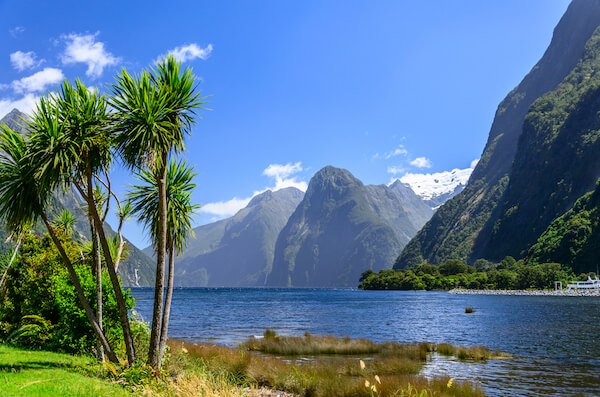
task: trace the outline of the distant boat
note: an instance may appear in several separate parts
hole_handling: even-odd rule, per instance
[[[589,290],[591,289],[596,290],[600,290],[600,280],[597,275],[593,280],[589,275],[586,281],[578,281],[571,283],[570,282],[567,286],[567,290],[580,289],[584,289]]]

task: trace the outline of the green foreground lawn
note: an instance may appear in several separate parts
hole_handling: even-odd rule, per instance
[[[22,350],[0,344],[0,396],[6,397],[21,396],[79,396],[83,397],[104,396],[132,396],[123,387],[98,378],[93,377],[93,373],[101,367],[90,358],[40,351]]]

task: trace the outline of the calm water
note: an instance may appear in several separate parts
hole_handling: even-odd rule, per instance
[[[445,374],[458,378],[475,379],[491,395],[526,395],[531,396],[564,395],[600,396],[600,298],[453,295],[434,292],[373,291],[320,289],[262,289],[200,288],[196,289],[178,289],[174,293],[170,326],[170,337],[196,341],[209,341],[231,345],[241,342],[251,335],[261,335],[265,328],[272,328],[281,334],[300,335],[305,332],[367,338],[378,341],[420,342],[446,342],[463,345],[483,345],[513,354],[513,358],[505,360],[492,360],[486,364],[463,363],[437,357],[423,369],[425,375]],[[137,300],[137,309],[146,320],[151,317],[152,289],[137,288],[132,291]],[[474,314],[464,314],[466,305],[476,308]]]

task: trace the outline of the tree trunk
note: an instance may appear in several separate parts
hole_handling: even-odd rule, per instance
[[[100,243],[104,256],[111,283],[114,291],[121,324],[124,336],[124,340],[128,362],[128,365],[132,365],[135,361],[135,353],[129,320],[127,307],[125,301],[121,284],[115,269],[107,239],[103,228],[103,224],[98,213],[93,197],[88,197],[82,190],[80,185],[76,183],[75,186],[79,192],[86,201],[94,222],[94,226],[98,234]]]
[[[13,252],[4,272],[3,273],[2,277],[0,280],[0,290],[2,290],[6,277],[10,268],[10,267],[15,259],[19,249],[23,237],[22,232],[19,236],[18,240]]]
[[[99,243],[99,238],[94,225],[93,218],[88,210],[88,216],[92,242],[92,254],[93,272],[96,278],[96,296],[97,300],[96,315],[98,323],[101,329],[103,329],[103,306],[102,275],[102,264]],[[88,173],[87,188],[88,196],[89,198],[93,197],[94,191],[93,193],[92,179],[90,173]],[[103,362],[105,361],[104,350],[102,344],[98,343],[98,358]]]
[[[165,151],[162,155],[157,174],[158,190],[158,210],[159,221],[157,233],[156,253],[157,259],[156,275],[154,297],[153,316],[149,349],[148,356],[148,364],[156,370],[160,369],[160,346],[163,312],[164,280],[165,262],[167,231],[167,208],[166,185],[167,154]]]
[[[163,314],[162,321],[161,333],[160,342],[160,357],[161,361],[164,353],[165,346],[168,338],[168,331],[170,315],[170,310],[173,292],[174,282],[175,253],[175,248],[174,243],[172,240],[169,250],[169,262],[166,294]]]
[[[101,328],[103,328],[103,302],[102,269],[102,265],[98,234],[93,226],[92,229],[93,237],[92,252],[96,277],[97,310],[97,320]],[[103,347],[100,344],[99,349],[99,357],[101,361],[105,360]]]
[[[80,283],[79,278],[62,244],[58,238],[53,228],[43,212],[41,216],[48,231],[67,268],[79,300],[86,314],[88,320],[91,324],[94,332],[102,345],[109,360],[114,363],[119,363],[119,361],[108,341],[95,316],[93,310],[85,296],[83,289]]]

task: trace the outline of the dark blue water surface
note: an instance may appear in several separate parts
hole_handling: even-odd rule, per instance
[[[175,290],[173,298],[169,336],[173,338],[233,345],[253,335],[261,335],[267,327],[285,335],[300,335],[307,331],[311,333],[367,338],[378,341],[421,342],[447,342],[460,345],[482,345],[513,354],[512,358],[504,360],[491,360],[486,364],[461,363],[455,360],[434,357],[422,372],[428,376],[443,374],[476,381],[491,395],[573,395],[600,396],[600,298],[574,297],[454,295],[440,292],[372,291],[336,289],[189,288]],[[137,299],[137,310],[146,320],[151,318],[153,289],[137,288],[131,291]],[[475,307],[475,314],[465,314],[463,310],[468,306]]]

